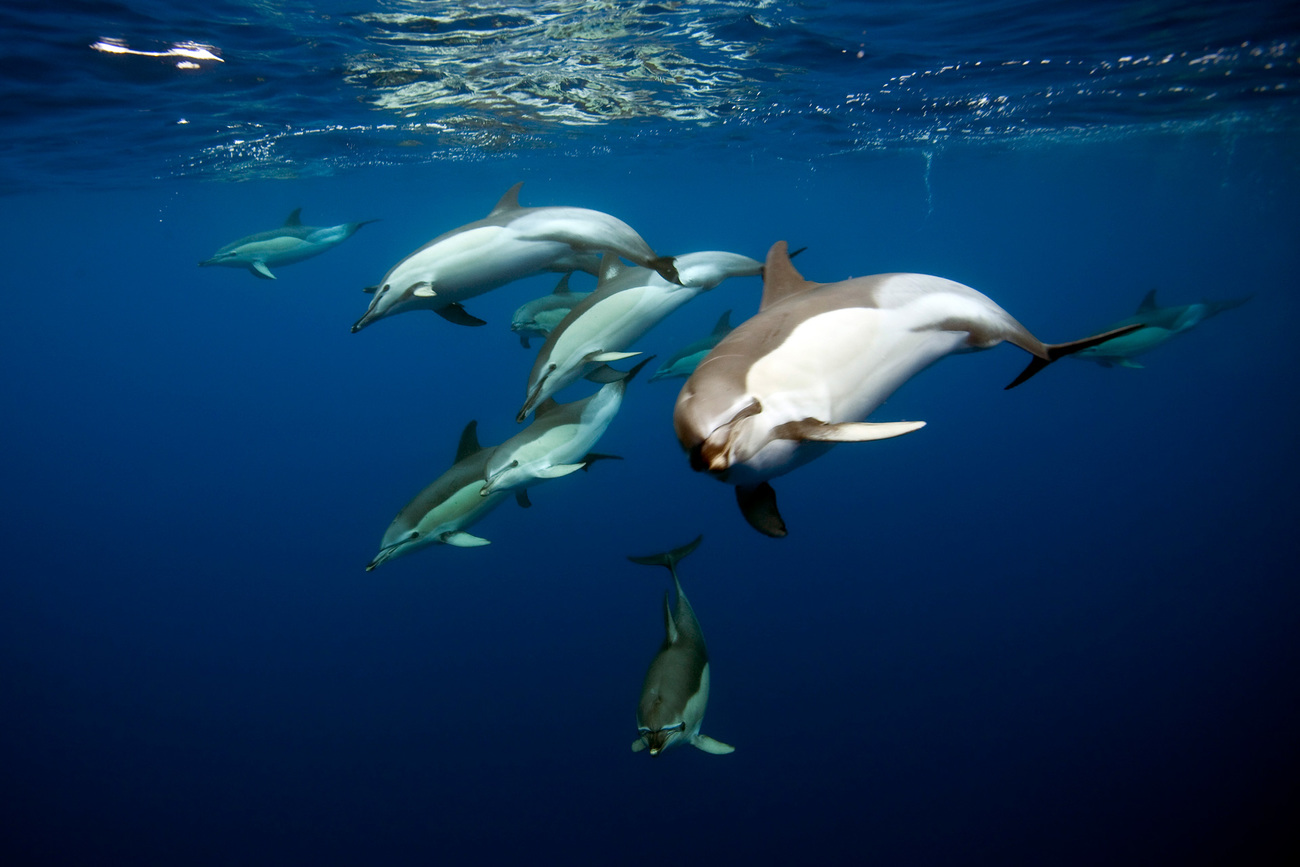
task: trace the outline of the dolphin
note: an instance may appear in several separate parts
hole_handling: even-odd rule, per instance
[[[713,347],[732,330],[729,319],[731,311],[727,309],[720,317],[709,335],[701,339],[691,342],[669,358],[665,363],[658,368],[648,381],[652,382],[669,378],[687,378]]]
[[[466,530],[498,505],[507,495],[503,492],[480,497],[487,464],[495,449],[482,447],[477,440],[476,421],[470,421],[462,431],[453,465],[412,499],[395,517],[384,534],[379,551],[365,569],[369,571],[395,557],[404,555],[429,545],[444,544],[460,547],[477,547],[489,544],[488,540],[469,534]]]
[[[522,182],[511,187],[484,219],[465,225],[438,236],[396,263],[376,286],[364,290],[373,295],[368,310],[350,329],[355,333],[378,319],[415,309],[430,309],[454,324],[476,326],[486,323],[466,312],[460,302],[521,278],[548,271],[586,270],[595,274],[597,252],[611,252],[654,270],[672,283],[678,280],[672,257],[659,257],[629,225],[603,212],[573,207],[520,207],[518,197]]]
[[[690,603],[682,590],[675,568],[676,563],[696,549],[703,539],[699,536],[689,544],[660,554],[627,558],[633,562],[646,565],[664,565],[671,572],[677,595],[675,612],[669,605],[669,593],[665,591],[664,608],[666,637],[648,670],[643,684],[637,712],[638,738],[630,746],[635,753],[647,748],[652,757],[678,743],[689,743],[706,752],[719,755],[734,752],[734,747],[699,733],[708,701],[710,680],[708,654],[700,626]]]
[[[626,373],[615,371],[619,378],[609,380],[593,396],[561,405],[550,398],[539,406],[534,421],[523,430],[496,448],[487,463],[486,481],[479,493],[485,497],[500,491],[515,489],[520,496],[527,487],[586,468],[594,460],[612,456],[589,453],[620,409],[627,385],[648,362],[648,357]]]
[[[651,269],[626,266],[611,254],[603,257],[596,291],[574,307],[548,336],[535,361],[528,380],[525,403],[515,418],[519,423],[544,400],[583,376],[591,366],[640,354],[624,350],[680,306],[730,277],[761,274],[763,264],[754,259],[731,253],[710,251],[681,255],[675,259],[680,280],[673,283]]]
[[[348,239],[361,227],[378,220],[354,222],[327,227],[303,226],[300,219],[301,207],[292,212],[281,227],[247,236],[220,248],[212,258],[199,262],[200,266],[219,266],[248,268],[253,275],[265,279],[277,279],[269,267],[295,263],[323,253]]]
[[[1250,300],[1251,296],[1223,301],[1205,301],[1184,306],[1160,307],[1156,300],[1156,290],[1152,289],[1143,299],[1134,315],[1110,326],[1110,330],[1137,323],[1147,327],[1136,332],[1112,339],[1076,353],[1073,357],[1095,362],[1105,367],[1117,366],[1142,369],[1141,364],[1131,359],[1161,345],[1176,336],[1192,329],[1207,319],[1224,311],[1238,307]]]
[[[559,323],[572,307],[591,294],[590,292],[574,292],[569,287],[570,273],[565,273],[552,293],[521,305],[512,316],[511,330],[519,335],[521,345],[525,348],[530,348],[529,339],[533,337],[544,339]]]
[[[1007,388],[1017,386],[1056,359],[1141,328],[1138,324],[1070,343],[1045,345],[988,297],[965,285],[935,276],[899,273],[877,275],[824,284],[806,281],[790,262],[785,241],[776,243],[767,254],[761,310],[721,340],[681,388],[674,409],[674,429],[694,468],[735,486],[737,500],[744,517],[757,531],[776,538],[787,534],[769,481],[817,458],[838,442],[859,442],[894,437],[920,429],[925,422],[860,423],[908,379],[949,354],[980,351],[1008,341],[1032,354],[1030,364]]]

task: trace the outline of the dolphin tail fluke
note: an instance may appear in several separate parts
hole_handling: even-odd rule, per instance
[[[743,516],[750,525],[764,535],[775,538],[785,537],[787,533],[786,526],[778,510],[775,492],[769,483],[763,482],[750,486],[739,486],[735,488],[737,501]]]
[[[683,285],[674,262],[674,257],[658,257],[648,261],[645,265],[655,271],[666,280],[679,285]]]
[[[676,579],[675,565],[696,549],[702,541],[703,536],[699,535],[691,542],[683,546],[661,553],[643,556],[627,556],[629,561],[643,565],[660,565],[669,569]]]
[[[1026,367],[1004,390],[1008,390],[1021,384],[1036,374],[1045,367],[1058,359],[1147,327],[1142,324],[1134,324],[1068,343],[1054,344],[1044,344],[1046,357],[1034,356]]]

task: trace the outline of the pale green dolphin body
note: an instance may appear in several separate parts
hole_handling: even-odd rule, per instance
[[[1161,307],[1156,300],[1156,290],[1153,289],[1144,297],[1135,314],[1110,326],[1107,331],[1135,324],[1146,326],[1140,330],[1114,338],[1075,353],[1072,357],[1095,362],[1105,367],[1116,366],[1134,368],[1143,367],[1132,358],[1157,348],[1178,335],[1186,332],[1218,313],[1240,306],[1249,300],[1251,296],[1223,301],[1206,301],[1183,306]]]
[[[488,540],[470,534],[465,531],[498,505],[507,496],[504,491],[485,496],[481,495],[488,461],[494,452],[494,448],[483,448],[477,440],[476,421],[470,421],[462,432],[454,464],[413,498],[395,517],[384,534],[379,551],[365,569],[370,571],[392,558],[404,555],[429,545],[444,544],[460,547],[477,547],[489,544]]]
[[[590,292],[574,292],[569,287],[571,272],[563,275],[552,293],[525,303],[516,310],[512,317],[511,330],[519,335],[521,345],[525,348],[530,348],[529,339],[535,337],[544,340],[558,325],[573,307],[591,294]]]
[[[247,236],[220,248],[212,258],[200,262],[199,266],[218,266],[246,268],[255,276],[264,279],[277,279],[269,268],[295,263],[324,253],[351,237],[361,226],[377,221],[369,220],[326,227],[306,226],[301,224],[300,208],[293,211],[281,227]]]
[[[627,558],[638,564],[665,566],[671,572],[677,596],[675,609],[669,606],[668,591],[664,598],[665,640],[650,665],[644,680],[636,716],[639,736],[630,746],[635,753],[646,749],[654,756],[679,743],[688,743],[711,754],[729,754],[735,748],[700,733],[709,695],[710,682],[708,654],[700,626],[693,609],[683,591],[675,569],[676,563],[696,549],[703,539],[701,535],[687,545],[660,554]]]
[[[731,311],[727,310],[721,315],[710,334],[703,338],[690,343],[673,355],[655,371],[648,381],[652,382],[669,378],[684,378],[689,376],[707,355],[732,329],[729,319]]]

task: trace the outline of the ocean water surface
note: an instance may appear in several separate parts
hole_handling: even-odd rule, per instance
[[[7,3],[0,12],[0,221],[8,278],[3,390],[0,792],[0,856],[6,864],[806,863],[935,864],[1276,864],[1295,857],[1300,677],[1295,323],[1300,320],[1300,14],[1287,3],[762,2]],[[471,529],[487,547],[435,546],[366,570],[394,513],[449,466],[468,420],[488,446],[512,437],[534,354],[508,328],[514,308],[553,289],[555,275],[532,276],[465,302],[487,325],[469,329],[417,310],[350,332],[388,268],[438,234],[482,217],[518,181],[523,205],[574,205],[618,215],[664,255],[716,249],[759,258],[784,239],[810,281],[906,270],[952,278],[984,292],[1048,343],[1077,339],[1131,315],[1151,289],[1165,306],[1250,297],[1138,359],[1140,370],[1064,358],[1012,392],[1003,390],[1028,359],[1012,345],[945,359],[898,390],[871,420],[924,419],[925,429],[895,440],[842,446],[774,483],[790,536],[769,540],[744,523],[730,488],[692,471],[672,431],[679,380],[636,379],[597,450],[622,457],[533,488],[529,510],[507,501]],[[709,643],[713,687],[702,731],[737,748],[723,757],[680,746],[654,758],[630,750],[642,677],[662,638],[667,573],[628,562],[702,535],[679,571]],[[242,269],[196,266],[232,240],[281,225],[295,208],[311,226],[377,219],[334,249],[260,279]],[[660,360],[707,332],[726,309],[738,323],[757,312],[762,280],[738,276],[688,303],[633,346]],[[569,402],[595,391],[584,381],[560,393]]]

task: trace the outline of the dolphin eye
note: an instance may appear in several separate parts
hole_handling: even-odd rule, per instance
[[[675,724],[661,728],[659,732],[666,733],[679,732],[684,730],[684,720]]]
[[[638,730],[642,736],[647,735],[651,733],[651,729],[647,727],[641,726]]]

